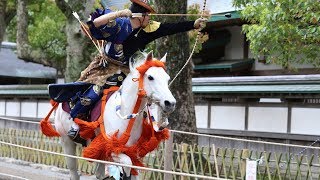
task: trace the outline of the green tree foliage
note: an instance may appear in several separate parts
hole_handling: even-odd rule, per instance
[[[250,48],[255,56],[264,55],[266,58],[267,62],[274,63],[281,65],[285,68],[291,68],[293,64],[312,64],[319,67],[320,63],[320,53],[319,49],[320,41],[320,4],[318,0],[234,0],[234,6],[245,8],[241,11],[242,17],[249,23],[243,26],[243,30],[250,42]]]
[[[189,6],[188,5],[187,13],[190,14],[201,14],[205,15],[210,14],[209,11],[202,12],[202,9],[200,9],[200,5],[198,4],[193,4]],[[196,47],[195,48],[194,53],[198,53],[201,51],[202,47],[202,43],[203,43],[208,40],[208,35],[201,32],[198,38],[198,42]],[[190,45],[190,51],[193,49],[194,45],[195,42],[197,37],[198,31],[189,31],[188,33],[190,42],[189,47]],[[201,16],[190,16],[186,19],[191,20],[195,20]]]
[[[60,60],[65,59],[66,53],[66,36],[63,29],[65,25],[66,21],[65,17],[57,7],[53,1],[43,0],[41,4],[35,4],[30,6],[30,9],[37,9],[40,11],[30,11],[33,23],[30,25],[28,30],[29,34],[29,41],[31,46],[42,49],[48,56],[51,59]]]
[[[42,52],[45,53],[47,58],[56,61],[62,66],[66,57],[66,35],[63,31],[66,23],[66,19],[65,17],[56,5],[54,1],[42,0],[34,0],[29,2],[28,7],[27,5],[29,19],[28,22],[28,35],[30,46],[34,49],[41,49]],[[15,42],[16,40],[16,18],[10,24],[7,30],[7,34],[10,41]]]
[[[0,44],[3,40],[6,29],[8,25],[11,21],[15,15],[16,13],[15,4],[16,4],[14,0],[0,0]]]

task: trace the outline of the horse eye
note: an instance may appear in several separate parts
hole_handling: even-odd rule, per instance
[[[154,78],[153,77],[149,75],[148,78],[150,80],[154,80]]]

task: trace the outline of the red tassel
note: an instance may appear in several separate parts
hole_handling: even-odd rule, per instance
[[[60,137],[60,134],[54,129],[49,121],[45,119],[42,119],[40,122],[40,127],[43,134],[49,137]]]
[[[52,100],[50,100],[50,104],[51,103],[53,107],[52,108],[49,112],[45,118],[40,121],[40,128],[43,134],[49,137],[59,137],[60,135],[52,126],[50,122],[49,123],[49,118],[54,110],[57,108],[59,103],[56,102]]]
[[[169,129],[167,128],[166,128],[161,131],[155,133],[156,138],[160,141],[167,140],[169,139],[170,135]]]
[[[95,133],[94,131],[99,127],[100,123],[99,121],[92,122],[88,122],[75,117],[74,122],[78,124],[80,129],[80,136],[85,139],[88,140],[88,139],[92,139],[94,137]]]
[[[139,149],[139,157],[143,157],[148,153],[152,151],[157,148],[160,142],[161,141],[158,141],[156,137],[151,137],[150,140],[145,143],[143,143]]]
[[[95,137],[93,141],[90,143],[88,147],[84,148],[83,153],[83,157],[95,159],[106,160],[108,155],[106,147],[107,145],[106,141],[101,133],[96,137]],[[109,151],[111,150],[110,148]]]

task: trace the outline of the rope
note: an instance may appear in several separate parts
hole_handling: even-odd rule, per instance
[[[175,80],[181,73],[188,64],[190,61],[192,57],[192,55],[193,55],[199,39],[200,33],[200,31],[198,31],[195,42],[194,44],[191,52],[188,59],[184,65],[179,71],[169,84],[169,88],[171,85]],[[206,2],[208,1],[204,0],[203,8],[201,14],[200,18],[202,18],[203,17],[206,5]]]
[[[208,176],[198,175],[185,173],[170,171],[163,170],[150,168],[138,166],[131,165],[118,163],[107,161],[98,160],[89,158],[79,157],[77,156],[60,153],[48,151],[45,150],[28,147],[2,141],[0,141],[0,144],[3,144],[20,148],[36,151],[50,154],[62,156],[72,158],[94,162],[112,165],[118,166],[131,168],[148,171],[163,173],[168,174],[184,176],[188,176],[190,177],[207,179],[220,180],[221,178],[212,177]]]
[[[11,121],[17,122],[21,122],[35,124],[40,124],[40,122],[35,122],[31,121],[23,120],[14,119],[5,117],[0,117],[0,119]]]
[[[279,143],[264,141],[252,140],[237,138],[226,137],[220,136],[210,135],[197,133],[181,131],[177,130],[169,130],[172,132],[184,134],[191,135],[206,137],[213,138],[229,140],[238,141],[248,142],[255,143],[266,144],[271,145],[284,146],[289,147],[306,148],[315,149],[320,150],[320,147],[314,147],[299,145],[291,144]]]
[[[171,132],[184,134],[197,136],[213,138],[231,140],[236,141],[240,141],[252,143],[256,143],[273,145],[291,147],[304,148],[315,149],[320,150],[320,147],[314,147],[299,145],[291,144],[279,143],[264,141],[251,140],[245,139],[228,137],[212,135],[198,133],[181,131],[177,130],[168,130]],[[32,123],[36,123],[39,124],[39,122],[34,122],[19,120],[4,117],[0,117],[0,119],[7,120],[11,121],[9,120],[20,122]]]
[[[150,16],[199,16],[204,17],[219,16],[225,16],[223,15],[204,15],[203,13],[201,14],[147,14]]]

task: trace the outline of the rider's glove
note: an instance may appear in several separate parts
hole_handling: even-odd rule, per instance
[[[132,14],[131,10],[127,9],[122,10],[115,12],[117,13],[117,17],[131,17],[132,15]]]

